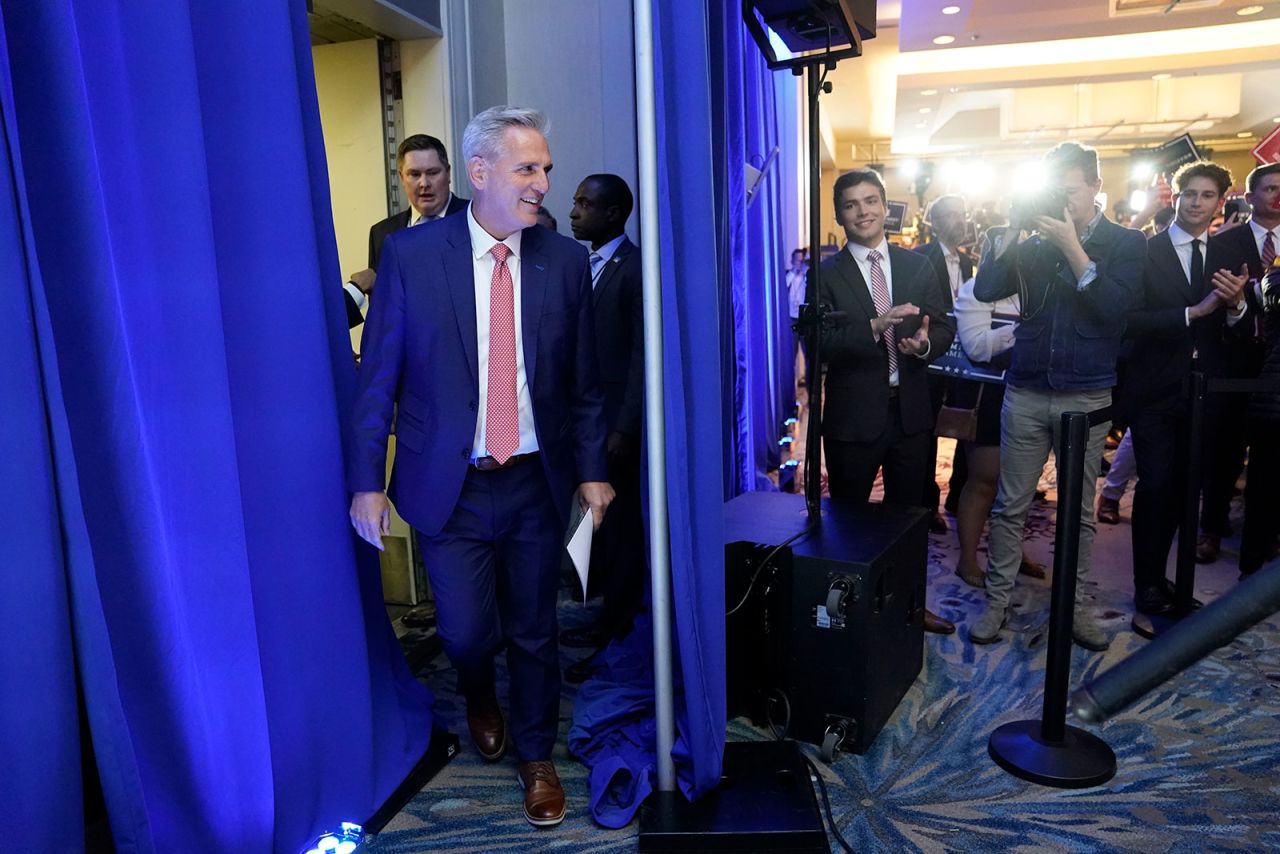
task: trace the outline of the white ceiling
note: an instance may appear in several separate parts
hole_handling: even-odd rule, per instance
[[[1246,149],[1274,128],[1280,112],[1280,62],[1280,3],[1271,1],[1256,16],[1237,16],[1248,0],[1180,0],[1168,14],[1160,14],[1171,0],[905,0],[900,4],[879,4],[877,37],[864,43],[864,57],[844,61],[830,76],[836,90],[821,101],[833,134],[838,162],[923,154],[1001,152],[1073,137],[1103,148],[1153,144],[1186,132],[1217,150]],[[954,35],[955,44],[939,48],[931,42],[938,35]],[[942,15],[944,5],[959,6],[959,14]]]

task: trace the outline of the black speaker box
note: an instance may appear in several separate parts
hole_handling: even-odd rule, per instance
[[[804,497],[777,493],[747,493],[727,503],[725,517],[728,684],[730,714],[748,714],[758,723],[786,729],[789,736],[843,751],[866,752],[922,668],[928,515],[923,509],[823,502],[822,526],[785,547],[777,548],[807,527]]]

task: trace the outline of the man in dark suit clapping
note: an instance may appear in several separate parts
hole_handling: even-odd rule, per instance
[[[1233,180],[1229,172],[1213,162],[1185,164],[1172,178],[1176,220],[1164,231],[1148,239],[1141,306],[1127,316],[1126,338],[1130,344],[1129,371],[1135,381],[1121,385],[1117,402],[1128,416],[1138,471],[1133,510],[1132,537],[1135,607],[1144,614],[1161,614],[1173,609],[1171,591],[1165,575],[1168,554],[1178,525],[1188,456],[1201,450],[1189,448],[1185,380],[1194,369],[1214,377],[1222,370],[1224,329],[1236,326],[1245,313],[1243,264],[1235,271],[1224,266],[1220,243],[1208,241],[1208,228]]]
[[[885,503],[922,506],[934,417],[925,369],[929,361],[946,353],[955,335],[954,321],[947,316],[937,277],[925,257],[889,244],[883,231],[887,207],[883,181],[875,171],[867,169],[845,173],[836,180],[833,193],[836,218],[846,232],[847,246],[822,266],[820,300],[846,315],[841,324],[823,330],[822,347],[829,364],[823,420],[823,439],[832,500],[866,502],[878,471],[883,470]],[[943,633],[955,631],[951,624],[926,611],[925,629]]]

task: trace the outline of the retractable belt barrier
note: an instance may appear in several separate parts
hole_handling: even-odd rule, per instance
[[[1063,412],[1058,452],[1059,468],[1059,491],[1044,697],[1041,719],[1011,722],[996,729],[989,738],[988,751],[993,760],[1011,774],[1033,782],[1061,788],[1082,788],[1102,784],[1115,775],[1116,755],[1103,740],[1089,732],[1066,724],[1068,689],[1084,472],[1090,427],[1111,420],[1110,406],[1093,412]]]

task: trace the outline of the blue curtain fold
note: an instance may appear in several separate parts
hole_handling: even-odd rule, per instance
[[[23,225],[26,215],[20,159],[13,146],[13,112],[4,27],[0,20],[0,285],[10,321],[0,341],[0,397],[7,411],[0,421],[0,480],[23,512],[7,512],[0,526],[0,621],[9,640],[0,645],[0,763],[0,812],[12,818],[8,843],[16,850],[73,850],[82,844],[81,761],[74,655],[69,631],[70,602],[65,573],[67,557],[55,484],[52,432],[66,435],[55,384],[48,401],[45,390],[40,339],[48,334],[47,312],[31,282],[39,272],[29,261]],[[14,401],[33,402],[32,406],[13,406]]]
[[[16,221],[27,251],[4,254],[5,281],[29,333],[6,341],[4,376],[24,421],[4,419],[23,441],[22,475],[43,514],[17,557],[40,573],[4,606],[41,617],[43,687],[59,720],[13,742],[14,702],[6,689],[0,739],[20,763],[58,757],[25,785],[63,792],[64,821],[34,822],[32,850],[74,850],[79,779],[71,637],[116,846],[121,851],[235,850],[296,852],[321,830],[372,815],[425,752],[431,729],[430,695],[410,675],[383,611],[376,561],[353,544],[342,483],[343,419],[353,382],[304,8],[286,1],[152,4],[55,0],[32,3],[3,1],[5,118],[13,190],[0,200],[0,240],[11,240]],[[0,657],[5,683],[26,678],[12,660]]]
[[[722,320],[722,361],[733,369],[724,371],[722,397],[733,418],[725,423],[726,482],[731,496],[755,490],[776,490],[768,473],[779,466],[783,421],[794,413],[794,362],[785,276],[799,205],[793,149],[798,118],[794,77],[788,73],[771,71],[743,24],[741,4],[723,0],[712,4],[711,66],[714,76],[710,89],[714,115],[719,119],[714,128],[716,222],[723,304],[729,307]],[[745,164],[761,168],[776,146],[780,155],[758,184],[753,200],[748,205]]]
[[[709,46],[712,40],[706,0],[653,4],[658,143],[659,209],[664,359],[667,501],[673,596],[677,735],[674,753],[680,790],[693,800],[709,792],[719,781],[726,725],[722,511],[724,499],[722,460],[723,435],[720,336],[706,334],[722,322],[718,259],[721,248],[715,230],[713,118]],[[653,689],[651,625],[647,614],[638,619],[631,635],[605,652],[603,667],[578,693],[568,747],[591,768],[591,811],[597,822],[610,827],[625,826],[656,783],[654,768]]]

